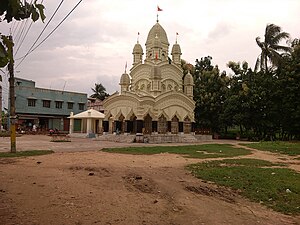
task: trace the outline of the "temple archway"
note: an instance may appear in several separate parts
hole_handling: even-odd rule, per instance
[[[187,134],[191,133],[191,119],[190,121],[189,117],[186,117],[184,120],[183,130],[185,134]]]
[[[142,133],[147,134],[151,134],[152,132],[152,118],[148,113],[144,118],[144,132]]]
[[[165,116],[163,115],[161,115],[158,119],[158,133],[161,134],[166,134],[167,132],[167,120]]]
[[[119,133],[124,133],[125,129],[125,116],[124,118],[123,114],[121,114],[116,122],[116,132]]]
[[[178,134],[179,122],[179,120],[177,116],[176,115],[172,118],[171,123],[171,133],[174,134]]]
[[[135,134],[136,134],[137,130],[137,121],[136,123],[137,118],[134,113],[132,116],[131,114],[130,121],[129,119],[127,126],[128,126],[127,130],[128,128],[128,133]]]

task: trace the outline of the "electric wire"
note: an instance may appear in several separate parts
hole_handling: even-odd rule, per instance
[[[21,23],[21,27],[23,28],[19,29],[22,31],[18,33],[20,33],[18,37],[18,35],[16,35],[15,41],[14,45],[15,44],[16,47],[18,45],[21,38],[22,37],[26,27],[27,27],[28,21],[30,20],[26,19],[26,21],[22,21],[23,25]]]
[[[5,75],[7,75],[1,68],[0,71]]]
[[[14,30],[13,28],[11,32],[13,35],[18,28],[20,24],[20,23],[15,22],[18,24],[14,27]]]
[[[62,20],[46,37],[34,48],[24,56],[20,58],[19,59],[23,58],[22,59],[16,67],[17,69],[20,65],[24,60],[27,56],[27,55],[31,53],[35,50],[49,38],[58,28],[71,14],[78,6],[83,0],[80,0],[72,9]]]
[[[14,55],[16,56],[23,43],[27,36],[34,22],[31,20],[31,22],[24,36],[23,35],[23,40],[22,38],[21,42],[18,47]],[[29,4],[32,4],[33,0],[31,0],[31,3]],[[43,0],[41,1],[41,5],[43,2]]]
[[[23,40],[22,38],[21,42],[18,47],[15,53],[16,56],[18,52],[23,43],[29,32],[29,31],[31,28],[33,24],[33,21],[31,21],[31,22],[28,29],[27,30],[24,36],[23,35]]]
[[[24,29],[26,26],[29,20],[28,19],[28,18],[24,20],[23,19],[21,25],[16,35],[15,36],[15,45],[17,45],[19,40],[20,40],[21,37],[24,31]],[[31,0],[30,5],[33,3],[33,0]],[[26,1],[24,0],[24,7],[26,4],[25,5]],[[21,34],[20,32],[21,30]],[[19,38],[18,36],[19,34]]]
[[[31,50],[33,49],[35,45],[38,41],[44,32],[45,30],[48,26],[52,20],[53,18],[56,14],[59,9],[64,1],[65,0],[61,0],[61,1],[56,9],[52,15],[49,20],[40,33],[32,45],[27,52],[23,57],[25,57],[22,59],[25,59],[26,58],[29,53],[30,55]],[[17,59],[15,60],[17,60],[21,59],[19,58]]]
[[[10,29],[10,34],[12,34],[12,30],[14,29],[16,22],[16,20],[13,20],[12,25]]]
[[[25,23],[24,20],[20,22],[20,26],[18,30],[17,30],[15,35],[13,35],[17,38],[19,36],[22,29]],[[27,20],[27,19],[26,18],[26,20]]]

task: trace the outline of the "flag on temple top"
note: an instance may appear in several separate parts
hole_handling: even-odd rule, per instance
[[[157,11],[163,11],[158,5],[157,7]]]

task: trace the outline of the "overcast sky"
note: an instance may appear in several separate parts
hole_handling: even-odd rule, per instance
[[[137,39],[137,33],[140,32],[140,43],[145,50],[145,43],[149,30],[156,23],[157,5],[163,10],[159,15],[159,21],[167,33],[170,44],[170,52],[176,37],[176,32],[180,33],[178,39],[182,52],[182,58],[194,65],[196,59],[209,55],[213,57],[213,64],[217,64],[221,70],[228,70],[226,64],[230,61],[247,61],[252,68],[260,51],[254,39],[258,36],[263,37],[266,25],[270,23],[274,23],[290,34],[292,38],[300,37],[300,0],[211,0],[207,1],[197,0],[162,0],[158,1],[146,0],[84,0],[63,24],[42,45],[29,55],[16,70],[16,76],[36,81],[36,86],[61,90],[76,91],[91,94],[95,83],[102,83],[110,94],[119,90],[119,80],[127,61],[129,70],[133,62],[132,51]],[[39,21],[33,24],[18,52],[16,58],[23,56],[34,42],[60,2],[62,0],[44,0],[46,19],[45,24]],[[54,28],[79,0],[65,0],[61,7],[43,34],[41,40]],[[16,42],[18,38],[18,30],[15,23],[0,22],[0,32],[8,34],[9,28],[13,26],[13,35]],[[3,84],[4,92],[8,91],[4,80]],[[15,53],[21,41],[17,42]],[[21,61],[17,60],[16,65]]]

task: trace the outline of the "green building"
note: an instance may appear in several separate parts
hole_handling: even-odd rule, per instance
[[[72,92],[59,90],[55,90],[35,87],[35,81],[19,78],[15,78],[16,113],[18,120],[18,129],[27,131],[36,129],[40,131],[47,131],[50,129],[56,129],[65,131],[69,131],[69,120],[68,117],[72,111],[75,114],[85,111],[87,102],[87,94],[83,93]]]

